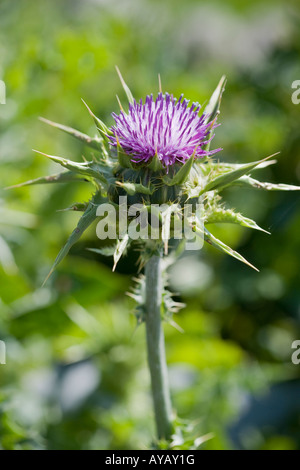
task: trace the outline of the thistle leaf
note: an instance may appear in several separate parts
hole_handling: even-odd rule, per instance
[[[115,269],[120,258],[127,248],[129,243],[129,238],[128,234],[126,234],[123,239],[117,241],[117,244],[113,255],[114,259],[114,263],[112,271],[115,271]]]
[[[54,175],[41,177],[24,182],[14,185],[10,186],[4,189],[20,188],[18,187],[21,187],[31,185],[43,184],[56,183],[63,183],[73,181],[88,181],[83,178],[78,177],[75,172],[70,171],[66,171],[68,172],[64,172]]]
[[[79,131],[68,126],[63,125],[49,120],[42,117],[38,118],[43,122],[51,126],[61,130],[72,136],[77,139],[84,143],[90,147],[97,150],[101,150],[101,142],[99,138],[95,137],[93,138]]]
[[[206,220],[206,224],[217,223],[228,223],[237,224],[243,226],[261,231],[270,234],[270,232],[266,231],[256,224],[256,222],[249,218],[245,217],[239,213],[235,213],[232,209],[215,208],[207,215]]]
[[[260,161],[252,162],[247,164],[243,164],[238,167],[236,167],[232,170],[227,171],[227,172],[217,176],[208,182],[200,193],[200,195],[206,192],[213,190],[219,190],[231,184],[236,180],[240,178],[244,175],[248,173],[266,160],[272,157],[272,155]]]
[[[56,258],[48,275],[43,284],[44,285],[47,281],[53,272],[59,264],[65,257],[68,253],[71,248],[80,238],[86,229],[93,223],[97,216],[96,214],[98,205],[101,200],[101,196],[97,192],[90,202],[86,210],[79,220],[77,226],[72,233],[68,239],[66,244],[64,246],[60,251]]]
[[[168,176],[163,177],[163,181],[166,185],[170,186],[179,185],[183,184],[187,179],[193,165],[194,159],[195,154],[193,153],[191,156],[180,169],[175,175],[173,178],[166,177]]]
[[[252,268],[257,271],[259,271],[256,267],[249,263],[244,257],[234,250],[218,239],[211,234],[205,227],[203,228],[202,228],[198,226],[196,228],[196,232],[199,236],[204,237],[204,239],[207,243],[221,251],[233,257],[246,264]]]
[[[134,103],[134,99],[132,94],[129,88],[125,82],[118,67],[116,65],[116,70],[118,74],[120,80],[123,88],[126,94],[127,98],[129,102],[129,103],[133,104]]]
[[[262,182],[251,177],[247,175],[244,175],[244,176],[235,181],[233,184],[241,186],[251,187],[253,188],[271,191],[295,191],[300,190],[300,186],[291,185],[285,184],[275,184],[268,182]]]

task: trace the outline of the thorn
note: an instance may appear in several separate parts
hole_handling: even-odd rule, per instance
[[[160,74],[158,74],[158,78],[159,88],[159,92],[162,93],[162,87],[161,78]]]
[[[263,159],[262,158],[262,162],[263,162],[281,153],[280,151],[279,151],[275,153],[271,155],[270,155],[267,157]]]
[[[54,125],[52,124],[56,124],[54,122],[50,120],[40,116],[39,115],[38,119],[43,122],[47,124]]]
[[[86,102],[85,102],[83,98],[81,98],[82,101],[85,106],[92,117],[94,117],[94,115],[89,107]]]
[[[81,98],[82,101],[89,113],[94,120],[95,120],[99,119],[97,117],[91,110],[87,104],[84,100],[85,99]]]
[[[115,65],[116,70],[117,72],[122,85],[124,88],[126,85],[126,84],[119,69],[117,65]]]
[[[124,110],[122,106],[121,102],[117,94],[116,97],[117,100],[121,111],[124,112]]]
[[[46,283],[49,279],[53,272],[53,269],[51,269],[49,273],[42,284],[43,285],[40,287],[44,287]]]
[[[118,136],[116,132],[115,131],[115,136],[117,144],[117,149],[120,147],[121,148],[120,142]]]
[[[32,150],[32,151],[41,155],[46,156],[46,157],[51,159],[51,156],[47,154],[37,150],[33,149]]]
[[[185,333],[184,329],[179,326],[181,325],[178,325],[175,321],[171,319],[171,320],[168,321],[168,323],[172,326],[179,332],[183,334],[184,333]]]
[[[134,99],[131,92],[129,88],[125,82],[118,67],[116,66],[115,66],[120,80],[123,88],[125,92],[128,99],[129,103],[134,103]]]
[[[193,152],[192,156],[195,157],[196,153],[197,150],[200,144],[200,141],[195,147],[194,151]]]
[[[217,116],[218,117],[220,113],[219,110],[216,114],[216,115],[213,121],[212,121],[210,126],[210,130],[212,130],[216,120],[217,120]]]

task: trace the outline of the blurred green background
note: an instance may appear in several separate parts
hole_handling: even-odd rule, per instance
[[[38,121],[39,115],[94,134],[94,125],[81,102],[82,97],[106,123],[112,123],[111,112],[117,110],[116,93],[126,102],[115,69],[117,63],[136,97],[158,92],[157,74],[161,74],[163,89],[205,104],[223,73],[228,80],[213,146],[224,148],[218,156],[226,161],[249,162],[279,151],[278,164],[262,171],[261,180],[299,184],[300,105],[291,103],[292,81],[300,79],[300,14],[295,2],[261,1],[222,1],[80,0],[0,0],[0,78],[6,83],[6,105],[0,105],[0,156],[1,188],[58,171],[57,165],[32,152],[32,148],[78,160],[90,153],[86,147]],[[7,350],[6,365],[0,365],[0,449],[136,449],[149,447],[154,431],[143,326],[136,328],[132,302],[125,294],[136,271],[136,253],[132,252],[120,262],[116,273],[111,273],[112,261],[86,251],[87,247],[98,246],[94,225],[72,250],[45,287],[40,287],[58,251],[77,222],[78,213],[57,212],[75,202],[88,199],[91,191],[88,185],[65,184],[29,187],[0,192],[0,339],[5,341]],[[272,232],[271,236],[238,227],[210,227],[213,233],[238,250],[260,269],[260,274],[206,246],[200,253],[190,252],[170,270],[170,284],[187,307],[174,318],[185,332],[180,333],[168,324],[165,328],[173,404],[179,416],[196,422],[198,435],[214,432],[214,437],[203,445],[203,449],[300,449],[300,367],[291,363],[292,341],[299,339],[300,305],[299,283],[300,229],[299,195],[295,193],[267,193],[231,188],[224,196],[231,205]]]

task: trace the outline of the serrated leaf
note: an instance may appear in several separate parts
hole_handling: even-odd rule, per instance
[[[68,126],[63,125],[41,117],[39,119],[43,122],[64,132],[70,135],[84,143],[90,147],[97,150],[101,150],[101,142],[99,138],[95,137],[93,138],[75,129]]]
[[[125,82],[118,67],[116,65],[116,69],[120,80],[123,88],[127,97],[128,101],[132,104],[134,103],[134,99],[132,94],[129,88]]]
[[[187,179],[193,165],[195,152],[191,155],[191,156],[180,169],[175,175],[173,178],[172,178],[165,176],[163,178],[163,182],[169,186],[180,185],[182,185]]]
[[[213,190],[218,190],[233,183],[233,182],[249,172],[262,163],[266,160],[272,157],[272,155],[262,160],[241,165],[238,167],[236,167],[232,170],[227,171],[227,172],[217,176],[210,180],[205,186],[200,193],[200,195],[206,192]]]
[[[115,269],[120,258],[127,248],[129,243],[129,238],[128,234],[126,234],[123,239],[117,241],[117,244],[113,255],[114,259],[114,263],[112,271],[115,271]]]
[[[245,217],[239,213],[235,213],[232,209],[215,208],[207,215],[206,222],[207,224],[214,223],[229,223],[236,224],[261,231],[269,234],[270,232],[266,231],[256,224],[256,222],[249,218]]]
[[[199,236],[204,237],[204,239],[207,243],[221,251],[229,255],[246,264],[252,268],[257,271],[259,271],[257,268],[247,261],[244,257],[234,250],[221,241],[215,237],[208,231],[206,227],[202,228],[198,226],[196,228],[196,232]]]
[[[14,185],[10,186],[4,189],[10,189],[17,188],[29,185],[45,184],[56,183],[64,183],[74,181],[88,181],[83,178],[78,177],[76,173],[69,171],[65,172],[64,172],[54,175],[41,177],[24,182]]]
[[[43,284],[44,285],[47,281],[53,272],[59,264],[65,257],[68,253],[73,245],[78,241],[86,229],[93,223],[97,216],[96,214],[98,205],[99,205],[102,199],[98,192],[92,199],[88,206],[87,210],[84,213],[79,220],[77,226],[72,233],[64,246],[60,251],[56,258],[48,275]]]
[[[268,182],[262,182],[251,177],[247,175],[245,175],[234,182],[235,185],[243,186],[270,191],[296,191],[300,190],[300,186],[291,185],[285,184],[275,184]]]

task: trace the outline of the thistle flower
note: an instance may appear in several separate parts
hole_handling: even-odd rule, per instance
[[[167,167],[176,163],[185,163],[193,155],[197,158],[202,158],[213,154],[222,149],[210,151],[204,149],[213,137],[211,132],[216,126],[215,122],[211,123],[207,120],[208,116],[204,113],[199,117],[198,113],[201,107],[198,103],[192,103],[192,107],[188,107],[189,100],[183,99],[183,93],[178,100],[168,93],[164,95],[161,91],[154,102],[152,94],[147,96],[144,105],[142,99],[138,103],[134,100],[133,104],[129,103],[128,115],[122,110],[119,115],[113,114],[116,125],[111,128],[113,135],[109,137],[113,146],[120,145],[125,152],[131,156],[131,160],[136,163],[148,163],[156,155],[161,163]]]
[[[282,184],[264,183],[252,177],[251,172],[277,162],[269,158],[246,164],[231,164],[213,159],[212,155],[221,149],[210,151],[210,145],[219,112],[221,99],[225,84],[223,76],[200,117],[200,106],[195,102],[188,108],[189,101],[181,97],[177,101],[172,95],[159,93],[155,102],[152,95],[147,96],[144,105],[142,100],[137,103],[117,68],[129,105],[128,114],[121,108],[120,115],[114,114],[115,126],[109,128],[86,106],[100,134],[92,137],[72,128],[43,119],[43,121],[71,135],[93,149],[93,158],[80,163],[56,156],[42,154],[64,167],[67,171],[52,176],[42,177],[16,186],[32,184],[73,182],[83,181],[92,183],[95,190],[91,200],[84,204],[75,204],[68,209],[84,212],[76,227],[54,262],[50,274],[64,258],[86,229],[96,220],[98,206],[105,203],[119,204],[119,196],[127,195],[128,206],[136,203],[141,204],[148,210],[151,205],[165,205],[166,217],[162,217],[161,237],[158,241],[148,240],[142,242],[141,266],[145,265],[153,253],[157,252],[157,244],[167,244],[162,233],[169,233],[178,214],[170,212],[174,206],[179,205],[179,212],[187,201],[195,202],[200,200],[204,207],[202,221],[196,220],[193,213],[191,217],[191,226],[196,235],[221,251],[253,267],[244,257],[218,239],[207,229],[207,225],[216,223],[237,224],[253,229],[262,230],[254,221],[224,206],[221,199],[223,189],[233,185],[249,187],[259,190],[279,190],[283,191],[300,190],[298,186]],[[130,245],[136,243],[127,235],[117,239],[113,250],[114,266]],[[99,253],[108,254],[99,249]]]

